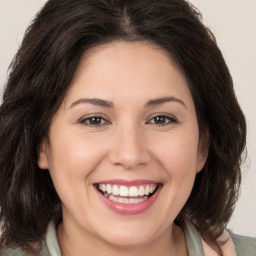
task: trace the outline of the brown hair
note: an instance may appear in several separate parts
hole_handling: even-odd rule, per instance
[[[10,76],[6,85],[0,110],[0,204],[1,208],[0,219],[3,225],[2,245],[16,245],[34,251],[31,245],[40,242],[46,230],[48,223],[53,219],[57,222],[61,221],[61,203],[52,183],[49,172],[40,170],[37,164],[37,147],[42,138],[47,135],[51,120],[59,107],[68,89],[82,54],[92,47],[116,40],[135,41],[146,41],[159,46],[169,52],[186,76],[195,104],[201,134],[209,134],[209,155],[206,165],[197,176],[193,190],[187,202],[176,219],[176,223],[182,227],[186,218],[190,218],[195,224],[203,239],[221,254],[221,249],[216,240],[222,233],[233,211],[238,194],[241,179],[240,168],[241,155],[245,147],[246,129],[245,119],[236,99],[230,74],[212,33],[202,24],[200,13],[186,1],[176,0],[50,0],[45,5],[27,30],[21,46],[12,64]]]

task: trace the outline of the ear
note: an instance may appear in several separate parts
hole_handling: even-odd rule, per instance
[[[205,134],[202,134],[200,137],[198,146],[197,157],[197,164],[196,168],[197,173],[201,171],[203,168],[206,162],[208,157],[209,147],[209,136],[208,132],[205,132]]]
[[[48,161],[48,144],[46,139],[44,138],[40,144],[39,143],[38,150],[38,165],[40,169],[47,169],[49,168]]]

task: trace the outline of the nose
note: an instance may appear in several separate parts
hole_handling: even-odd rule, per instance
[[[147,164],[150,159],[150,154],[147,148],[146,138],[145,137],[138,127],[133,127],[127,128],[129,127],[122,128],[120,127],[115,133],[112,144],[111,149],[109,153],[109,158],[112,164],[116,166],[120,166],[125,169],[130,170],[135,169],[142,166]]]

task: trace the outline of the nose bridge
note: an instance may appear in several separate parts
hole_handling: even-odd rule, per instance
[[[127,125],[119,125],[116,130],[115,133],[111,151],[110,154],[110,159],[113,164],[122,166],[126,169],[132,169],[147,163],[149,160],[149,152],[147,151],[145,137],[143,134],[143,128],[135,124],[131,123]]]

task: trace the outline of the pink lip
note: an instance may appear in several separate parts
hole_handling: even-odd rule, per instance
[[[106,197],[100,192],[98,190],[95,185],[95,189],[97,193],[97,194],[102,202],[111,210],[119,214],[127,215],[131,215],[140,214],[144,212],[151,207],[157,198],[162,188],[161,184],[157,189],[155,193],[146,200],[142,202],[138,203],[130,204],[126,204],[112,201]],[[113,184],[120,184],[115,181]],[[107,184],[112,184],[108,182]],[[142,184],[146,184],[145,183],[142,183]],[[150,183],[146,183],[147,184],[149,184]]]
[[[155,182],[151,180],[126,180],[120,179],[117,179],[113,180],[106,180],[97,182],[97,184],[113,184],[129,186],[137,186],[147,184],[157,184],[160,182]]]

